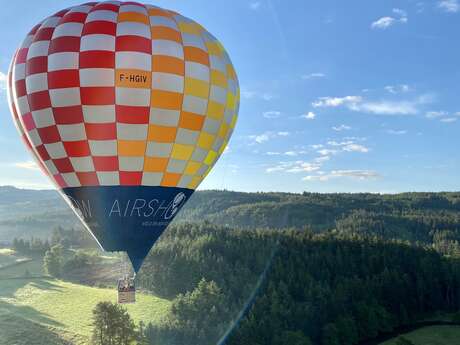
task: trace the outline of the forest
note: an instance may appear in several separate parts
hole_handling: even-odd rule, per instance
[[[223,341],[231,345],[347,345],[360,344],[381,334],[439,315],[453,315],[458,318],[460,307],[460,193],[409,193],[393,195],[362,194],[266,193],[243,193],[223,191],[202,191],[195,194],[178,219],[170,226],[150,253],[137,277],[137,283],[140,290],[171,301],[169,312],[161,323],[136,324],[138,344],[158,345],[213,345]],[[81,248],[94,247],[91,237],[78,229],[57,227],[43,240],[18,238],[13,243],[17,250],[37,252],[60,244],[63,248]],[[66,267],[67,274],[88,258],[76,253]]]

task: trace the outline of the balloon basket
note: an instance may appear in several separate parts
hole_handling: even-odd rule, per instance
[[[131,304],[136,302],[135,293],[135,284],[134,277],[130,277],[126,276],[127,277],[121,278],[118,281],[117,287],[118,291],[118,303],[121,304]]]

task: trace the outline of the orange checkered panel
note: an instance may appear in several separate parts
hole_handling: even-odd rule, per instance
[[[16,53],[9,72],[10,105],[18,130],[45,171],[59,187],[102,186],[132,185],[178,187],[195,189],[209,172],[226,147],[236,123],[239,99],[239,89],[236,74],[228,55],[218,40],[197,23],[172,11],[134,2],[107,1],[98,3],[87,3],[61,11],[46,19],[31,30]]]

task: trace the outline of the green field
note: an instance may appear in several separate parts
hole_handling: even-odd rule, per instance
[[[417,330],[403,335],[407,339],[411,341],[416,345],[460,345],[460,326],[429,326]],[[396,345],[397,343],[396,338],[382,343],[379,345]]]
[[[40,260],[35,260],[0,270],[0,345],[66,344],[69,340],[72,344],[88,344],[88,340],[91,333],[92,310],[99,301],[116,301],[116,291],[112,289],[91,287],[44,277]],[[137,293],[137,304],[126,306],[136,323],[140,321],[159,323],[168,312],[170,307],[170,301],[150,295]],[[29,277],[24,277],[25,272],[29,273]]]

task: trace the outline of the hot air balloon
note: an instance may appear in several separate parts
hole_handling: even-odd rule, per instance
[[[239,104],[239,88],[236,74],[228,55],[218,40],[197,23],[175,12],[135,2],[106,1],[87,3],[62,10],[45,19],[31,30],[14,56],[9,73],[9,102],[15,123],[25,143],[30,149],[39,165],[104,250],[127,252],[136,273],[150,249],[212,168],[225,149],[236,123]]]

